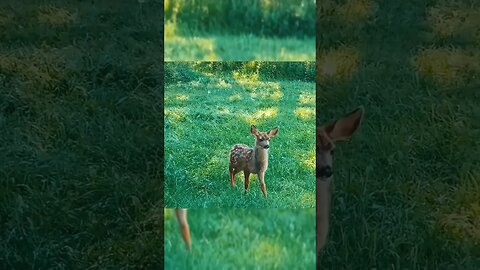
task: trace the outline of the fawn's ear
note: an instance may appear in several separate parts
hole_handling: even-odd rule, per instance
[[[251,133],[255,136],[257,136],[259,132],[257,128],[256,129],[255,125],[251,125]]]
[[[278,133],[279,129],[278,127],[277,127],[269,131],[268,130],[268,135],[271,139],[272,138]]]
[[[364,107],[359,107],[342,118],[324,127],[327,134],[333,141],[344,140],[349,139],[352,135],[359,127],[363,118],[364,112]]]

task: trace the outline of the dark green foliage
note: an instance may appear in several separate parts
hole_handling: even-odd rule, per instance
[[[194,31],[219,32],[231,34],[250,34],[279,37],[284,36],[311,37],[315,35],[315,1],[309,0],[282,0],[278,1],[270,0],[248,0],[244,1],[228,0],[216,1],[218,0],[204,0],[200,1],[190,0],[170,0],[165,2],[165,20],[175,20],[187,28]]]

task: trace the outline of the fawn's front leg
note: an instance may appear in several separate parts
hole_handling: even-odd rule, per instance
[[[187,219],[187,209],[176,209],[176,214],[180,227],[183,239],[184,239],[187,250],[191,250],[190,233],[188,222]]]
[[[249,186],[249,180],[250,172],[245,170],[244,169],[245,185],[245,190],[244,194],[246,194]]]
[[[263,194],[265,198],[267,198],[267,194],[266,187],[264,180],[265,170],[264,172],[263,170],[259,172],[258,175],[259,180],[261,189]]]

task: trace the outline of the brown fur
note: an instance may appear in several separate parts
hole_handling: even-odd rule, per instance
[[[325,126],[318,127],[316,131],[316,155],[317,161],[316,168],[317,172],[322,170],[323,167],[328,167],[333,171],[332,165],[333,163],[333,151],[335,147],[335,142],[337,141],[349,139],[352,135],[359,127],[364,113],[364,108],[360,107],[342,118]],[[317,258],[326,243],[329,229],[329,217],[331,198],[331,182],[333,179],[333,175],[326,177],[317,175],[316,186],[317,197],[316,204],[316,213],[317,233],[316,237],[317,247]],[[318,259],[317,261],[317,268],[318,266]]]
[[[190,231],[187,218],[187,209],[175,209],[177,218],[180,228],[187,250],[190,250],[191,248]]]
[[[256,139],[254,148],[252,148],[244,144],[235,144],[230,151],[229,168],[231,187],[234,188],[234,176],[241,171],[243,171],[245,180],[245,194],[247,191],[249,186],[250,174],[258,174],[261,190],[265,197],[267,197],[266,186],[264,180],[265,171],[268,169],[268,158],[269,140],[275,136],[278,131],[278,127],[266,132],[259,132],[256,127],[252,125],[251,128],[251,133]]]

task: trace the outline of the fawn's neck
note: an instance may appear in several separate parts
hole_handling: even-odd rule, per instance
[[[254,147],[254,151],[253,160],[255,165],[262,168],[266,167],[266,166],[268,163],[268,150],[263,148],[264,147],[256,146]]]

